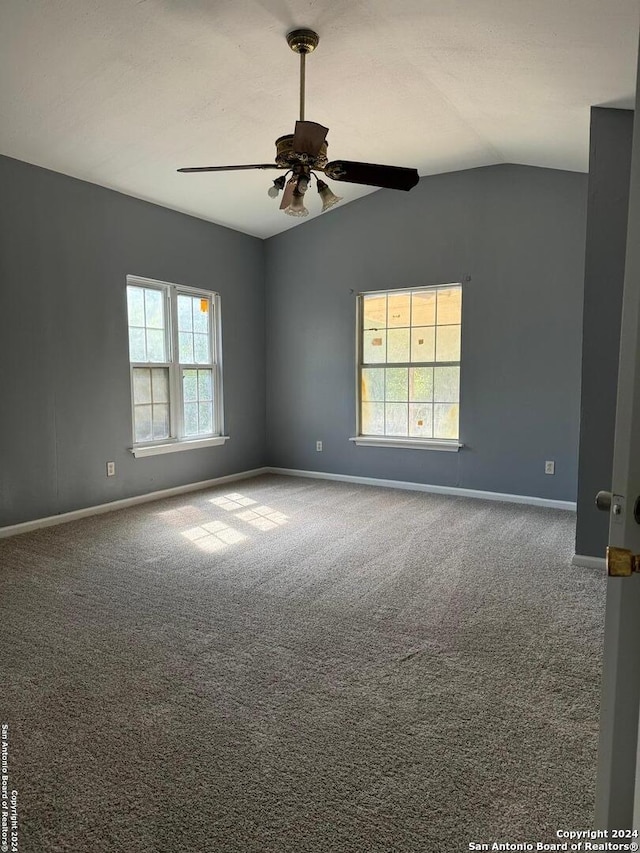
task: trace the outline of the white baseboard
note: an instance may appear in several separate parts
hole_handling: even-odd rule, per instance
[[[31,531],[38,529],[65,523],[91,516],[109,512],[190,492],[201,490],[226,483],[261,475],[271,471],[267,468],[260,468],[193,483],[169,488],[93,506],[0,528],[0,539]]]
[[[588,568],[599,569],[606,571],[606,559],[603,557],[595,557],[591,556],[574,554],[571,560],[571,564],[575,566]]]
[[[515,503],[574,511],[576,511],[576,502],[547,499],[536,497],[507,494],[454,487],[435,485],[358,476],[272,467],[266,467],[265,472],[289,476],[322,479],[407,490],[411,490],[439,494]]]
[[[80,519],[178,495],[201,490],[226,483],[271,473],[288,476],[321,479],[455,496],[507,502],[575,511],[576,504],[571,502],[445,486],[331,473],[272,467],[267,466],[207,480],[152,492],[43,518],[36,519],[0,528],[0,539]],[[599,568],[605,565],[604,559],[576,555],[571,562],[576,565]]]

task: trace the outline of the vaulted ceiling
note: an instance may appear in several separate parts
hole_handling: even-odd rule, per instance
[[[329,126],[329,157],[414,167],[423,175],[505,162],[581,171],[588,169],[589,110],[592,105],[633,107],[640,10],[635,0],[248,0],[3,0],[0,7],[0,153],[61,172],[264,238],[303,222],[283,214],[266,192],[277,171],[184,175],[174,171],[180,166],[272,162],[276,137],[292,131],[298,112],[298,57],[288,49],[284,34],[296,27],[311,27],[320,34],[320,46],[307,60],[307,119]],[[331,187],[348,201],[375,190],[341,183]],[[308,199],[311,216],[320,214],[315,198]]]

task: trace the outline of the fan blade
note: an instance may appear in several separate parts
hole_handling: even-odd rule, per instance
[[[419,177],[417,169],[356,162],[350,161],[332,161],[324,167],[325,174],[332,180],[349,182],[379,187],[408,191],[418,183]]]
[[[320,151],[329,129],[315,122],[303,121],[296,121],[294,137],[292,143],[293,151],[297,153],[305,153],[311,157],[316,157]]]
[[[268,169],[283,169],[276,164],[255,164],[253,165],[214,166],[204,167],[185,167],[177,169],[178,172],[186,173],[203,172],[228,171],[235,170]]]

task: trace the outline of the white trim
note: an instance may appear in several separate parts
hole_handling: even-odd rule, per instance
[[[596,569],[600,569],[606,572],[606,559],[603,557],[596,557],[585,555],[574,554],[571,560],[571,565],[581,567]]]
[[[427,450],[452,451],[456,452],[465,446],[457,440],[449,440],[427,439],[381,436],[356,436],[348,439],[359,446],[378,446]]]
[[[438,310],[436,301],[433,327],[437,338],[437,328],[451,325],[460,327],[460,354],[458,360],[453,362],[413,362],[399,363],[386,361],[378,363],[363,363],[363,340],[364,298],[368,296],[384,295],[388,296],[394,293],[432,292],[437,294],[441,290],[459,288],[462,300],[464,282],[470,280],[468,276],[460,281],[440,284],[359,292],[356,297],[356,346],[355,363],[356,383],[355,387],[356,429],[359,433],[362,428],[362,371],[366,368],[381,368],[404,367],[408,368],[457,366],[462,374],[462,301],[460,323],[438,323]],[[430,445],[424,440],[420,441],[408,436],[402,441],[398,441],[388,436],[372,437],[359,435],[350,439],[358,445],[380,446],[451,451],[456,452],[464,446],[458,439],[446,441],[432,438]],[[419,327],[413,326],[413,303],[411,302],[409,325],[409,331]],[[457,406],[462,409],[459,385],[458,397]]]
[[[169,337],[168,350],[171,361],[169,371],[170,419],[170,442],[179,441],[183,433],[184,408],[182,378],[179,368],[179,355],[176,284],[167,285],[166,291]],[[136,441],[134,433],[134,447]],[[164,444],[170,443],[166,440]]]
[[[223,392],[221,318],[220,295],[214,291],[127,274],[126,278],[125,295],[128,324],[128,304],[127,287],[135,287],[157,290],[165,295],[165,354],[169,360],[163,363],[147,362],[130,362],[132,432],[133,454],[137,457],[173,452],[198,446],[214,446],[225,442],[219,440],[200,445],[192,443],[201,439],[197,437],[191,438],[184,435],[184,406],[183,373],[184,369],[206,369],[211,371],[213,400],[213,436],[206,436],[217,440],[224,431],[224,413]],[[170,436],[140,448],[135,447],[135,409],[133,385],[133,370],[137,367],[151,368],[155,366],[169,368]],[[177,301],[180,295],[206,299],[211,307],[208,313],[209,341],[209,361],[205,363],[196,362],[187,364],[179,362],[179,338]],[[176,441],[190,443],[184,447],[174,447]]]
[[[181,440],[170,443],[141,446],[135,446],[129,449],[135,458],[139,458],[170,453],[178,452],[186,450],[222,445],[229,440],[230,436],[216,436],[207,438],[188,440]]]
[[[324,479],[375,486],[448,495],[459,497],[465,497],[522,504],[566,510],[576,512],[576,502],[548,499],[532,496],[527,496],[493,492],[454,487],[358,476],[272,467],[267,467],[264,472],[297,477]]]
[[[219,293],[213,292],[211,297],[212,309],[211,325],[212,333],[211,341],[212,355],[214,362],[212,379],[214,394],[214,420],[216,432],[225,433],[223,375],[222,364],[223,360],[222,337],[221,298]]]
[[[270,473],[270,469],[263,467],[194,483],[169,488],[64,513],[4,527],[0,527],[0,539],[28,532],[77,520],[91,516],[105,513],[190,492],[202,490],[229,482],[250,478]]]
[[[375,290],[358,292],[357,296],[377,295],[383,293],[387,294],[396,292],[400,293],[404,293],[412,291],[432,291],[438,289],[461,287],[466,279],[446,283],[439,283],[428,285],[423,285],[415,286],[386,288]]]
[[[355,339],[356,344],[355,355],[355,425],[357,433],[361,431],[361,371],[362,367],[363,339],[362,327],[363,323],[363,295],[359,293],[356,297],[356,316]]]

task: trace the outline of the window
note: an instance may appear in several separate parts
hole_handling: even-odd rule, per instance
[[[127,299],[133,423],[133,453],[137,456],[223,443],[220,355],[219,296],[210,292],[129,276],[127,280]]]
[[[450,449],[459,450],[459,407],[462,289],[460,283],[439,286],[360,294],[358,316],[358,435],[355,443]]]

